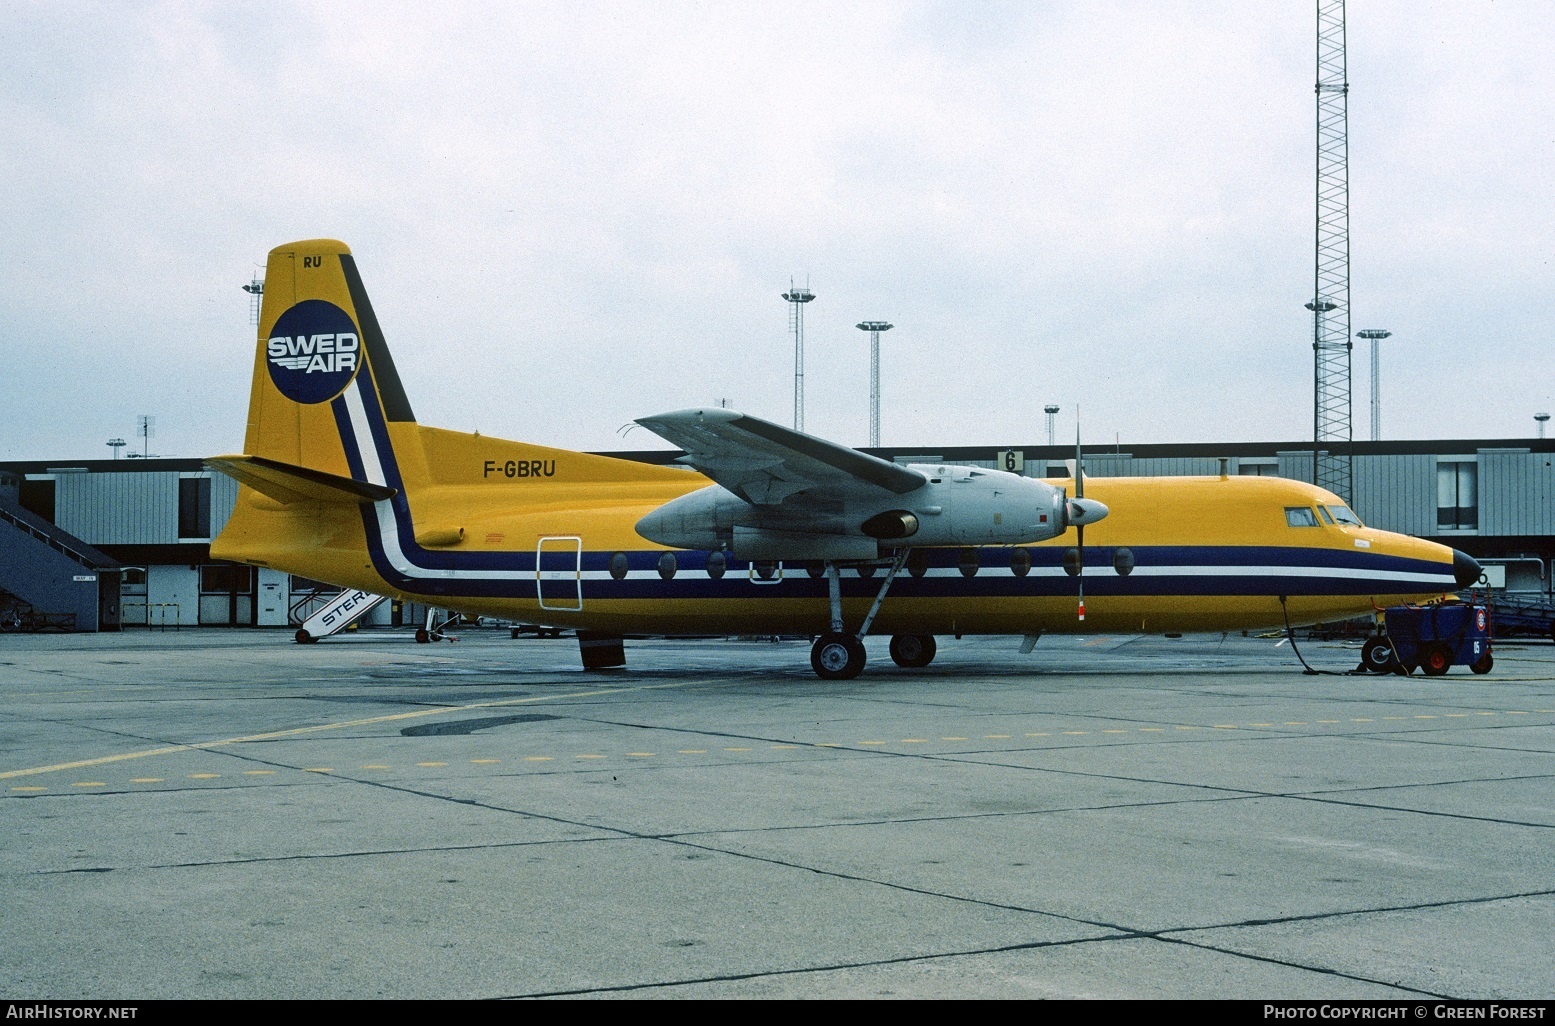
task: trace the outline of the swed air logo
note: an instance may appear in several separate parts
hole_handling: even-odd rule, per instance
[[[267,364],[272,382],[287,398],[302,404],[321,403],[341,393],[355,374],[361,360],[360,336],[356,325],[346,312],[328,301],[313,299],[300,302],[285,311],[277,320],[266,343]]]

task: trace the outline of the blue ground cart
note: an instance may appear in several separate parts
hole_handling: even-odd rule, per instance
[[[1362,665],[1373,672],[1411,673],[1418,666],[1426,675],[1442,675],[1453,665],[1467,665],[1476,674],[1488,673],[1493,665],[1491,646],[1492,623],[1489,609],[1483,604],[1447,602],[1439,604],[1420,606],[1407,605],[1390,607],[1384,611],[1384,632],[1368,639],[1362,650]]]

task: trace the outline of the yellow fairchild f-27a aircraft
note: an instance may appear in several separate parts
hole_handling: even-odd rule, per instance
[[[644,418],[638,422],[685,450],[686,471],[421,426],[416,422],[349,249],[338,241],[314,240],[279,247],[269,254],[244,453],[206,461],[243,484],[232,517],[212,546],[212,555],[467,613],[578,629],[585,666],[623,665],[625,635],[815,634],[811,663],[821,678],[851,678],[863,670],[867,632],[889,633],[895,663],[926,666],[935,654],[935,634],[1013,634],[1032,642],[1043,632],[1180,632],[1260,628],[1335,620],[1466,586],[1480,575],[1474,560],[1446,546],[1364,527],[1334,494],[1300,482],[1262,477],[1085,479],[1077,460],[1074,497],[1057,484],[991,470],[950,465],[901,465],[725,409],[690,410]]]

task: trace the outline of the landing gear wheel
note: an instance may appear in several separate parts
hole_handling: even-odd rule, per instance
[[[1421,654],[1421,666],[1424,673],[1428,676],[1437,676],[1445,674],[1452,664],[1452,654],[1446,646],[1438,643],[1426,647]]]
[[[1383,635],[1370,637],[1363,646],[1361,661],[1364,668],[1370,672],[1379,674],[1389,672],[1395,664],[1395,657],[1391,641]]]
[[[1493,667],[1493,655],[1488,651],[1474,662],[1470,664],[1470,668],[1473,673],[1482,675],[1490,672]]]
[[[908,668],[920,668],[928,666],[935,657],[937,650],[935,638],[931,635],[894,635],[890,642],[889,649],[891,657],[897,665]]]
[[[302,644],[316,643],[318,639],[314,637],[305,629],[299,628],[296,632],[294,636],[297,643]]]
[[[863,643],[853,635],[837,632],[828,632],[820,637],[812,647],[811,662],[815,673],[824,680],[838,680],[855,678],[862,672],[866,659],[866,652]]]
[[[421,644],[431,643],[431,636],[426,628],[417,628],[414,635],[416,643]]]

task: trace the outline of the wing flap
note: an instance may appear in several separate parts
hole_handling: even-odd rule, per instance
[[[317,502],[354,505],[386,499],[398,494],[395,489],[255,456],[243,455],[229,455],[208,458],[203,461],[205,466],[226,475],[280,503]]]

